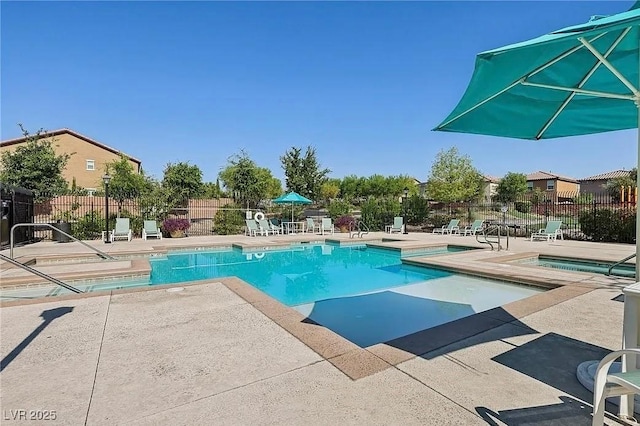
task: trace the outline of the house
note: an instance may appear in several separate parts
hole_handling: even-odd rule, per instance
[[[626,170],[616,170],[584,178],[579,180],[581,193],[600,194],[605,194],[607,182],[612,179],[627,177],[630,177],[632,171]]]
[[[500,181],[500,178],[488,175],[483,175],[483,182],[482,195],[481,199],[486,202],[491,202],[492,198],[497,194],[497,188]]]
[[[547,199],[554,201],[564,201],[569,200],[578,195],[580,191],[580,185],[576,179],[548,172],[538,171],[527,175],[527,187],[528,191],[533,191],[537,189],[545,193]]]
[[[101,187],[102,177],[106,169],[106,164],[120,159],[120,155],[124,155],[129,161],[135,173],[141,173],[141,161],[122,152],[67,128],[48,132],[41,138],[50,140],[57,155],[65,154],[72,154],[63,173],[65,180],[71,185],[74,179],[77,186],[85,189],[91,194]],[[0,153],[13,151],[27,142],[27,138],[21,137],[0,142]]]

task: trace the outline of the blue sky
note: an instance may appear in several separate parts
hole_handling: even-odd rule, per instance
[[[51,130],[66,127],[141,159],[146,172],[160,178],[165,164],[183,161],[200,166],[206,181],[214,181],[229,157],[243,149],[261,166],[270,168],[276,177],[284,178],[279,158],[288,148],[315,145],[320,163],[332,170],[332,177],[405,174],[426,180],[437,152],[455,146],[485,174],[501,176],[510,171],[527,173],[542,170],[579,178],[621,168],[633,168],[636,162],[637,132],[629,131],[542,141],[530,141],[431,131],[454,107],[468,85],[476,53],[527,39],[587,20],[593,15],[627,11],[633,1],[585,2],[573,1],[375,2],[144,2],[1,2],[1,139],[20,137],[18,122],[33,131],[41,127]]]

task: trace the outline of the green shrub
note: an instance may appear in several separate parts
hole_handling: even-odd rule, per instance
[[[101,239],[102,231],[105,230],[104,225],[104,219],[102,215],[94,211],[92,211],[87,213],[83,216],[76,219],[72,226],[72,236],[81,240]]]
[[[401,215],[401,204],[394,198],[373,198],[373,197],[364,201],[361,206],[361,219],[368,227],[372,231],[384,230],[385,226],[393,223],[393,217]]]
[[[337,200],[332,200],[329,204],[327,208],[329,215],[334,220],[341,216],[350,214],[352,207],[350,203],[344,200],[336,199]]]
[[[631,212],[626,210],[617,210],[602,208],[595,211],[584,211],[580,213],[580,224],[582,232],[593,241],[602,242],[635,243],[635,212]]]
[[[214,220],[213,232],[219,235],[230,235],[241,234],[244,226],[245,226],[245,220],[244,211],[240,209],[238,205],[227,205],[225,209],[219,210],[216,214]]]
[[[455,218],[454,215],[446,214],[434,214],[430,216],[429,221],[431,225],[435,228],[441,228],[441,227],[449,224],[451,220]]]
[[[519,201],[521,202],[516,202],[514,203],[514,207],[517,212],[524,213],[528,213],[531,211],[531,207],[532,203],[528,201]]]
[[[429,204],[428,200],[416,194],[408,198],[407,203],[406,209],[407,223],[413,225],[422,225],[426,220],[428,216],[429,212]]]

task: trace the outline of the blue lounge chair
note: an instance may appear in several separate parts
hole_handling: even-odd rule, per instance
[[[458,225],[459,225],[460,220],[458,219],[452,219],[448,225],[444,225],[440,228],[434,228],[433,233],[436,234],[434,233],[448,234],[459,233],[460,230]]]
[[[113,242],[117,239],[127,239],[127,241],[131,241],[132,237],[132,231],[130,227],[130,218],[116,218],[115,230],[114,228],[110,234],[110,241]]]
[[[545,229],[541,229],[537,232],[531,233],[531,241],[534,241],[534,239],[544,239],[548,241],[556,241],[558,235],[563,241],[563,235],[560,228],[561,228],[562,222],[561,220],[555,220],[553,221],[549,221]]]
[[[403,217],[394,217],[394,221],[392,225],[387,225],[386,227],[386,231],[391,234],[391,233],[395,232],[402,233],[403,231],[404,223],[403,225],[404,220]]]
[[[142,235],[143,240],[147,240],[147,238],[154,237],[158,239],[162,239],[162,234],[160,229],[157,225],[157,222],[154,220],[144,220],[143,226]]]

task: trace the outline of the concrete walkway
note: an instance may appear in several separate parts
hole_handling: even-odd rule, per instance
[[[217,281],[179,287],[48,301],[0,308],[2,424],[39,422],[10,420],[14,415],[41,416],[44,410],[55,411],[56,420],[41,423],[80,425],[147,424],[151,425],[336,424],[478,425],[495,424],[522,425],[589,425],[592,395],[575,378],[576,367],[583,361],[602,358],[608,351],[621,348],[623,302],[619,286],[602,284],[582,289],[572,297],[560,299],[533,313],[495,319],[492,327],[398,363],[386,364],[381,346],[363,349],[349,361],[366,369],[373,363],[385,363],[388,367],[355,379],[336,367],[336,361],[301,341],[277,316],[267,314],[255,304]],[[573,242],[533,243],[519,239],[511,242],[511,250],[494,256],[533,252],[544,252],[587,257],[620,259],[634,250],[633,246]],[[112,252],[152,251],[179,245],[256,244],[256,237],[205,237],[170,241],[117,243],[107,247]],[[70,244],[42,243],[16,249],[19,257],[82,254]],[[475,245],[472,238],[408,234],[400,238],[407,247],[426,242],[459,241]],[[264,237],[259,244],[278,239],[287,237]],[[619,424],[610,417],[606,424]]]

